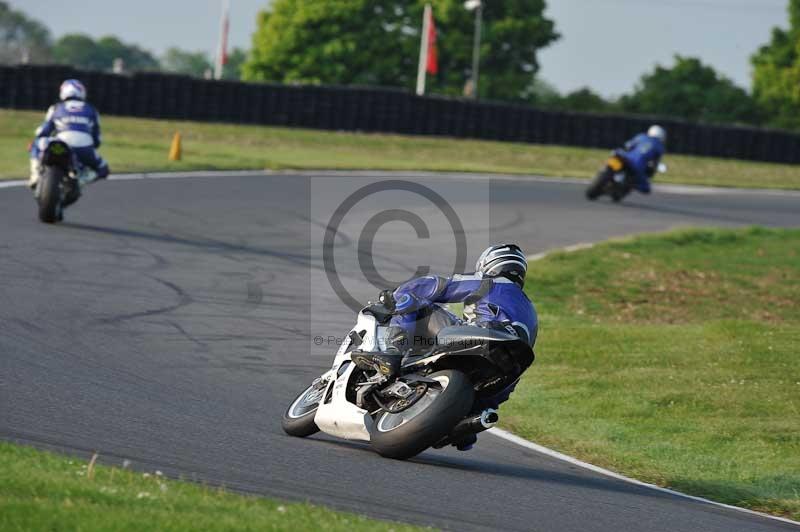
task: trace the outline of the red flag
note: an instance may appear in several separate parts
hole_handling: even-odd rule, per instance
[[[426,67],[426,72],[432,74],[438,74],[438,54],[436,44],[436,34],[437,36],[433,14],[431,9],[428,29],[428,43]]]
[[[223,23],[221,40],[220,61],[222,65],[227,65],[228,61],[228,54],[227,45],[228,41],[229,25],[228,12],[226,11]]]

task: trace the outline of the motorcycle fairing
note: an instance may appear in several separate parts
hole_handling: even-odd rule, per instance
[[[370,436],[374,423],[368,411],[347,400],[347,389],[356,367],[351,360],[350,347],[355,337],[361,338],[360,349],[371,350],[385,349],[385,341],[380,341],[386,328],[378,326],[378,320],[364,309],[360,312],[355,326],[339,348],[332,369],[328,374],[332,377],[326,389],[323,400],[317,410],[314,420],[321,431],[334,436],[350,440],[370,441]]]
[[[324,396],[325,398],[318,408],[314,420],[317,425],[323,432],[343,439],[369,441],[373,422],[367,410],[360,408],[347,400],[346,395],[347,387],[353,372],[356,368],[355,364],[349,363],[342,374],[330,382]]]

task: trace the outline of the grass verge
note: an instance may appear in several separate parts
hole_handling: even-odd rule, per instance
[[[234,494],[218,489],[166,479],[157,472],[143,474],[124,469],[93,465],[84,461],[40,451],[27,447],[0,442],[0,530],[132,530],[188,531],[193,530],[328,530],[332,531],[421,530],[414,527],[383,522],[307,504],[289,504],[272,500]]]
[[[414,170],[530,174],[592,178],[609,152],[605,150],[427,137],[347,133],[283,128],[107,117],[103,121],[104,141],[102,152],[115,172],[227,169],[321,169]],[[674,155],[665,159],[670,168],[669,173],[656,179],[661,182],[719,186],[800,189],[800,166],[770,164]],[[43,112],[0,110],[0,178],[20,178],[28,174],[26,147],[43,116]],[[184,138],[184,157],[182,162],[168,162],[167,157],[172,135],[179,130]]]
[[[581,459],[645,481],[715,500],[800,520],[800,368],[797,352],[800,336],[800,230],[688,230],[611,242],[572,254],[559,253],[531,265],[526,290],[537,306],[542,321],[535,363],[503,411],[503,426],[519,435]]]

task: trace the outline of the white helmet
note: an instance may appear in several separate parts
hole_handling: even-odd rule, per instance
[[[87,95],[86,89],[82,83],[75,79],[68,79],[61,84],[59,92],[60,101],[65,101],[70,99],[85,100]]]
[[[524,285],[527,269],[527,260],[520,247],[514,244],[502,244],[489,247],[479,257],[476,264],[476,271],[481,273],[487,277],[492,277],[503,276],[508,278],[517,283],[520,287]]]
[[[647,136],[659,139],[662,143],[666,143],[667,138],[667,134],[665,129],[658,125],[653,125],[648,129]]]

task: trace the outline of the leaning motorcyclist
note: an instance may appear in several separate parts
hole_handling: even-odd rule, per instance
[[[32,189],[36,186],[41,172],[40,155],[46,147],[50,137],[54,136],[69,145],[80,163],[94,170],[97,179],[106,178],[110,172],[108,165],[96,151],[101,144],[101,136],[99,116],[94,107],[86,101],[87,93],[86,89],[80,81],[73,79],[68,79],[61,84],[59,92],[60,102],[50,107],[42,124],[36,131],[36,138],[30,148],[30,162],[31,172],[29,184]]]
[[[399,374],[402,358],[406,355],[430,346],[429,342],[443,327],[460,323],[496,329],[516,335],[533,348],[538,332],[538,320],[535,308],[522,289],[527,271],[527,260],[521,249],[516,244],[502,244],[489,247],[478,257],[475,274],[455,275],[449,278],[429,276],[412,279],[394,290],[381,292],[381,302],[394,313],[387,332],[387,352],[371,354],[369,362],[376,363],[388,378]],[[477,409],[496,408],[509,397],[519,379],[518,375],[514,382],[495,396],[477,405]],[[445,303],[464,303],[465,323],[439,305]],[[477,439],[476,435],[470,435],[465,440],[453,443],[460,450],[469,450]]]
[[[667,135],[665,129],[658,125],[652,125],[646,133],[640,133],[624,144],[624,149],[617,150],[617,154],[624,159],[636,178],[636,189],[645,194],[649,194],[651,190],[650,181],[658,168],[661,158],[666,153],[666,141]]]

